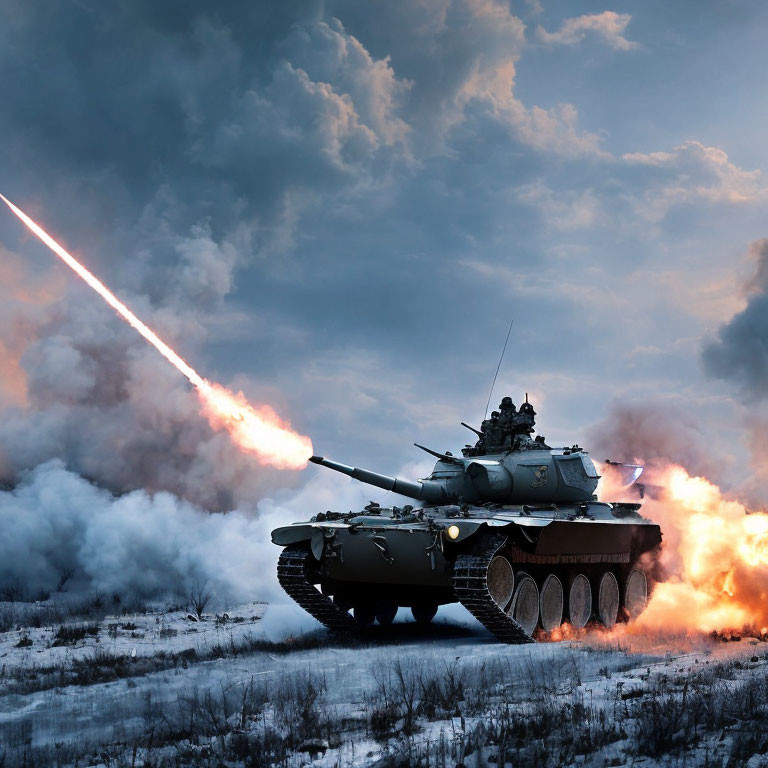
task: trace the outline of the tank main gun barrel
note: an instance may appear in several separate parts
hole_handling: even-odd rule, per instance
[[[432,503],[449,503],[453,501],[440,484],[430,481],[421,481],[413,482],[380,474],[361,468],[353,467],[318,456],[311,456],[310,461],[342,473],[362,482],[415,499]]]

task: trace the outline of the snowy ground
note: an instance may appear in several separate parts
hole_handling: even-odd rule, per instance
[[[14,630],[0,633],[0,765],[284,765],[288,766],[503,765],[719,765],[768,765],[768,668],[768,643],[746,637],[735,643],[701,638],[653,638],[592,634],[575,641],[519,646],[500,645],[456,606],[427,631],[406,622],[360,639],[331,637],[295,607],[250,604],[194,620],[182,611],[118,615]]]
[[[15,673],[30,672],[51,667],[71,667],[73,663],[91,658],[98,654],[135,658],[154,658],[160,653],[179,654],[191,651],[200,656],[209,655],[212,648],[239,642],[253,635],[255,625],[263,616],[267,607],[263,602],[231,607],[218,614],[204,614],[206,620],[200,621],[196,615],[186,610],[159,610],[138,614],[108,615],[97,620],[82,619],[48,626],[27,627],[0,633],[0,662],[3,672],[0,682],[0,694],[18,687],[13,681]],[[27,609],[44,611],[47,606],[43,602]]]

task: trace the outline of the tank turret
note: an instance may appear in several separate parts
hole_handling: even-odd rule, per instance
[[[315,455],[309,461],[340,472],[368,484],[431,504],[457,503],[462,502],[480,504],[491,502],[501,504],[582,502],[592,500],[600,476],[587,453],[578,447],[554,449],[545,444],[543,437],[531,438],[535,425],[535,411],[527,399],[517,412],[509,397],[503,398],[499,411],[493,411],[491,419],[484,421],[480,430],[470,429],[480,435],[476,445],[464,449],[462,459],[447,453],[442,454],[416,445],[439,458],[429,477],[415,482],[341,464]]]

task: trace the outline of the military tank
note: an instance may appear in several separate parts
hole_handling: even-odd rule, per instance
[[[527,396],[518,410],[508,396],[478,430],[461,422],[476,434],[477,442],[464,446],[461,457],[416,445],[438,459],[429,478],[413,482],[313,456],[311,462],[414,500],[414,505],[383,507],[373,501],[358,512],[323,512],[306,521],[274,529],[271,541],[284,548],[278,560],[278,581],[292,599],[331,630],[346,631],[392,622],[399,607],[409,607],[416,622],[429,624],[440,605],[459,602],[503,643],[526,643],[567,623],[576,630],[595,622],[610,628],[618,621],[634,619],[645,607],[649,594],[648,557],[661,543],[660,528],[640,515],[640,503],[598,501],[595,491],[600,477],[588,453],[577,445],[552,449],[541,435],[534,437],[536,413]],[[628,485],[637,482],[642,467],[610,462],[607,469],[624,475]]]

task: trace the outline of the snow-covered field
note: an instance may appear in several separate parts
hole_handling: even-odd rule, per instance
[[[16,628],[0,633],[0,766],[85,765],[134,766],[138,765],[495,766],[535,766],[768,765],[768,643],[747,636],[734,643],[701,638],[659,638],[590,634],[576,641],[519,646],[502,646],[455,606],[426,631],[407,621],[361,638],[331,637],[295,607],[249,604],[205,615],[202,621],[184,611],[148,611]],[[5,604],[5,617],[16,609],[20,623],[39,624],[32,612],[46,608]]]
[[[19,687],[14,678],[26,673],[44,677],[46,668],[66,668],[99,655],[151,659],[161,653],[208,655],[212,649],[226,644],[239,643],[253,635],[255,625],[263,616],[267,606],[261,602],[232,607],[228,612],[204,614],[206,620],[200,621],[195,613],[184,610],[159,610],[138,614],[107,615],[99,620],[76,620],[61,624],[23,627],[0,634],[0,657],[3,673],[0,683],[0,694]],[[47,606],[43,603],[29,606],[24,611],[28,618],[34,618],[35,611],[44,612]],[[13,610],[13,604],[5,603],[6,610]]]

